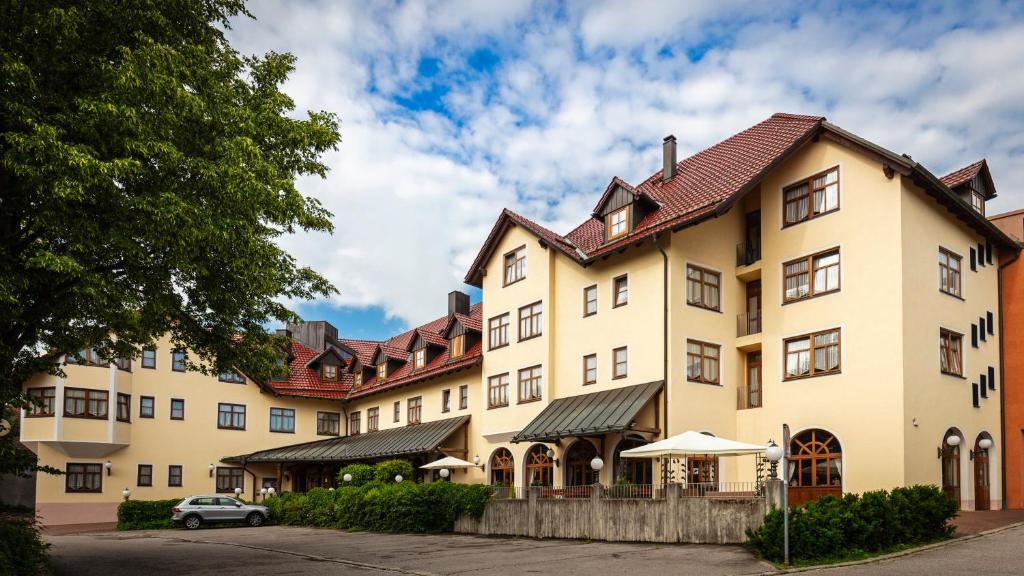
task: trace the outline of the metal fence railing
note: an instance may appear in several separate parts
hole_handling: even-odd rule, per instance
[[[747,386],[740,386],[737,390],[737,409],[742,410],[753,408],[758,408],[762,406],[762,393],[759,387],[752,389]]]
[[[761,333],[762,329],[761,312],[759,309],[754,311],[737,315],[737,337],[741,337]]]
[[[749,482],[718,482],[698,483],[690,482],[681,485],[680,496],[686,498],[759,498],[764,496],[763,484],[755,481]]]
[[[764,498],[764,483],[752,481],[750,482],[723,482],[666,484],[632,484],[524,487],[516,486],[492,486],[492,500],[529,499],[532,491],[537,499],[557,499],[561,500],[582,499],[589,499],[596,496],[606,499],[642,499],[651,500],[663,499],[675,492],[682,498]]]
[[[737,266],[747,266],[761,259],[761,247],[760,240],[747,242],[743,242],[736,245],[736,258]]]

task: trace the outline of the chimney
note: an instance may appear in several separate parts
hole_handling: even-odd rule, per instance
[[[450,317],[456,314],[469,315],[470,309],[470,298],[468,294],[458,291],[453,291],[448,294],[448,316]]]
[[[286,329],[291,332],[298,341],[304,345],[318,352],[322,352],[326,347],[326,338],[337,339],[337,328],[325,321],[310,321],[297,324],[288,324]]]
[[[292,331],[287,328],[281,328],[276,330],[276,335],[279,336],[285,337],[290,339],[292,336]]]
[[[670,134],[663,139],[663,182],[668,182],[674,177],[676,168],[676,140],[674,136]]]

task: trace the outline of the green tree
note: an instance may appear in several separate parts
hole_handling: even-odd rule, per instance
[[[315,199],[304,197],[295,186],[297,176],[326,175],[321,156],[339,143],[338,120],[328,112],[295,113],[293,101],[280,89],[296,62],[292,54],[240,55],[223,35],[233,17],[251,17],[241,0],[90,0],[3,0],[0,9],[0,405],[25,406],[21,385],[38,372],[59,373],[58,352],[95,347],[104,358],[134,357],[140,347],[167,333],[175,345],[190,348],[189,368],[210,373],[233,367],[255,378],[268,378],[284,370],[275,363],[280,343],[263,327],[297,319],[284,303],[329,294],[335,289],[313,270],[301,266],[276,243],[280,236],[300,230],[330,232],[330,215]]]

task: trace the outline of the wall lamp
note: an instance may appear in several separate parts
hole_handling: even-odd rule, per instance
[[[557,458],[555,458],[555,453],[553,449],[548,449],[546,453],[546,456],[553,461],[556,467],[560,466],[560,460]]]
[[[210,463],[208,467],[209,472],[209,476],[212,478],[213,477],[215,468],[216,468],[214,464]]]
[[[991,439],[987,438],[983,438],[978,441],[977,445],[980,450],[970,450],[970,459],[972,460],[983,451],[987,452],[988,449],[992,447],[993,443]]]
[[[104,466],[107,472],[107,475],[110,476],[112,472],[112,462],[108,459],[104,464]]]

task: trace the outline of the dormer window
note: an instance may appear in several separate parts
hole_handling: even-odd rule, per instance
[[[377,366],[377,379],[381,380],[385,379],[387,375],[387,362],[383,362]]]
[[[630,204],[609,213],[606,217],[607,236],[609,241],[625,236],[629,231],[629,226]]]
[[[324,364],[321,368],[321,376],[324,381],[337,381],[337,366],[333,365]]]
[[[354,377],[354,383],[355,387],[361,387],[363,383],[363,370],[360,368],[356,373]]]
[[[465,352],[465,335],[458,335],[450,338],[449,349],[449,355],[451,359],[462,357]]]
[[[414,351],[413,356],[414,369],[420,369],[425,367],[426,361],[426,348],[421,348]]]
[[[972,189],[973,190],[969,190],[970,202],[972,208],[983,216],[985,213],[985,199],[984,195],[979,192]]]

